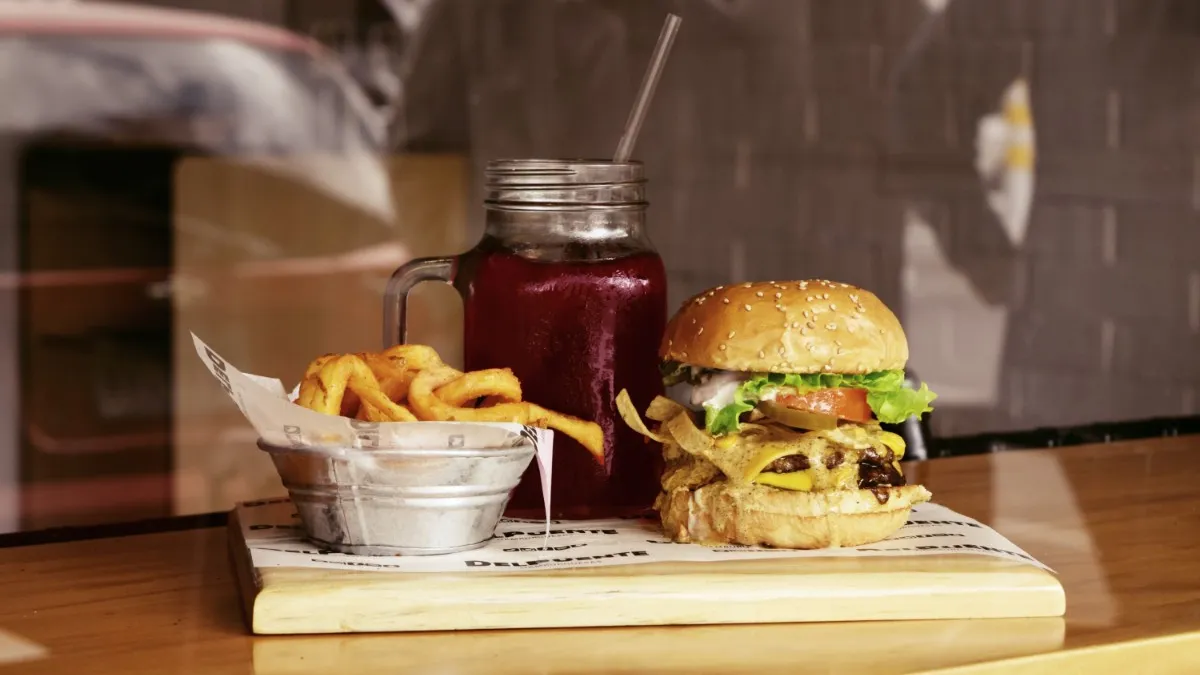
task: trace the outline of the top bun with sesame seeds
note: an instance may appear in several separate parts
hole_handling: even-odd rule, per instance
[[[809,374],[818,373],[861,374],[904,369],[910,353],[903,327],[895,315],[874,293],[851,285],[827,280],[750,282],[712,288],[687,300],[667,325],[659,352],[661,359],[698,367],[730,371]]]

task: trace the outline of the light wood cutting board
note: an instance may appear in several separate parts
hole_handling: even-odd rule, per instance
[[[253,568],[235,511],[228,526],[231,552],[248,623],[256,634],[301,634],[539,628],[936,619],[1058,617],[1065,612],[1064,590],[1055,576],[1036,567],[983,556],[956,555],[897,558],[774,559],[715,563],[658,563],[514,573],[424,574],[269,567]]]

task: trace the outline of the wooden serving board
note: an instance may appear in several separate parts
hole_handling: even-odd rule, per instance
[[[798,558],[694,563],[655,563],[513,573],[406,573],[253,566],[235,511],[230,518],[228,539],[248,623],[256,634],[294,634],[624,626],[940,619],[1058,617],[1065,612],[1065,592],[1055,576],[1035,566],[975,555],[942,555],[906,558]]]

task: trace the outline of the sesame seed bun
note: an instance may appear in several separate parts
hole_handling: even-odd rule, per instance
[[[826,280],[752,282],[712,288],[687,300],[668,323],[659,352],[660,358],[700,367],[750,372],[863,374],[883,370],[904,369],[909,355],[905,333],[898,318],[877,296],[858,287]]]
[[[886,488],[888,500],[881,505],[871,490],[848,490],[809,492],[786,491],[756,484],[736,485],[725,480],[694,489],[678,488],[660,496],[659,510],[664,533],[676,542],[691,542],[712,545],[730,543],[753,546],[764,545],[777,548],[804,549],[858,546],[883,540],[907,523],[913,505],[930,500],[931,494],[923,486],[914,485]]]

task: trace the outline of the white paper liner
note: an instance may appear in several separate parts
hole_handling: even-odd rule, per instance
[[[735,546],[712,547],[673,543],[663,537],[656,520],[622,520],[552,521],[548,547],[539,522],[504,518],[486,547],[462,553],[424,557],[349,556],[322,549],[306,541],[287,498],[239,504],[236,510],[255,567],[296,567],[406,572],[509,572],[662,562],[696,562],[780,558],[925,556],[951,553],[991,556],[1052,571],[991,528],[941,505],[925,503],[914,506],[908,523],[886,540],[861,547],[804,551]]]
[[[196,336],[192,335],[197,354],[242,412],[263,441],[274,446],[344,452],[346,448],[367,450],[380,448],[405,449],[443,448],[488,449],[517,447],[532,441],[539,472],[545,512],[545,526],[549,531],[551,483],[553,460],[553,431],[511,423],[473,422],[367,422],[319,413],[294,403],[295,389],[291,396],[280,380],[244,373],[230,364]]]

